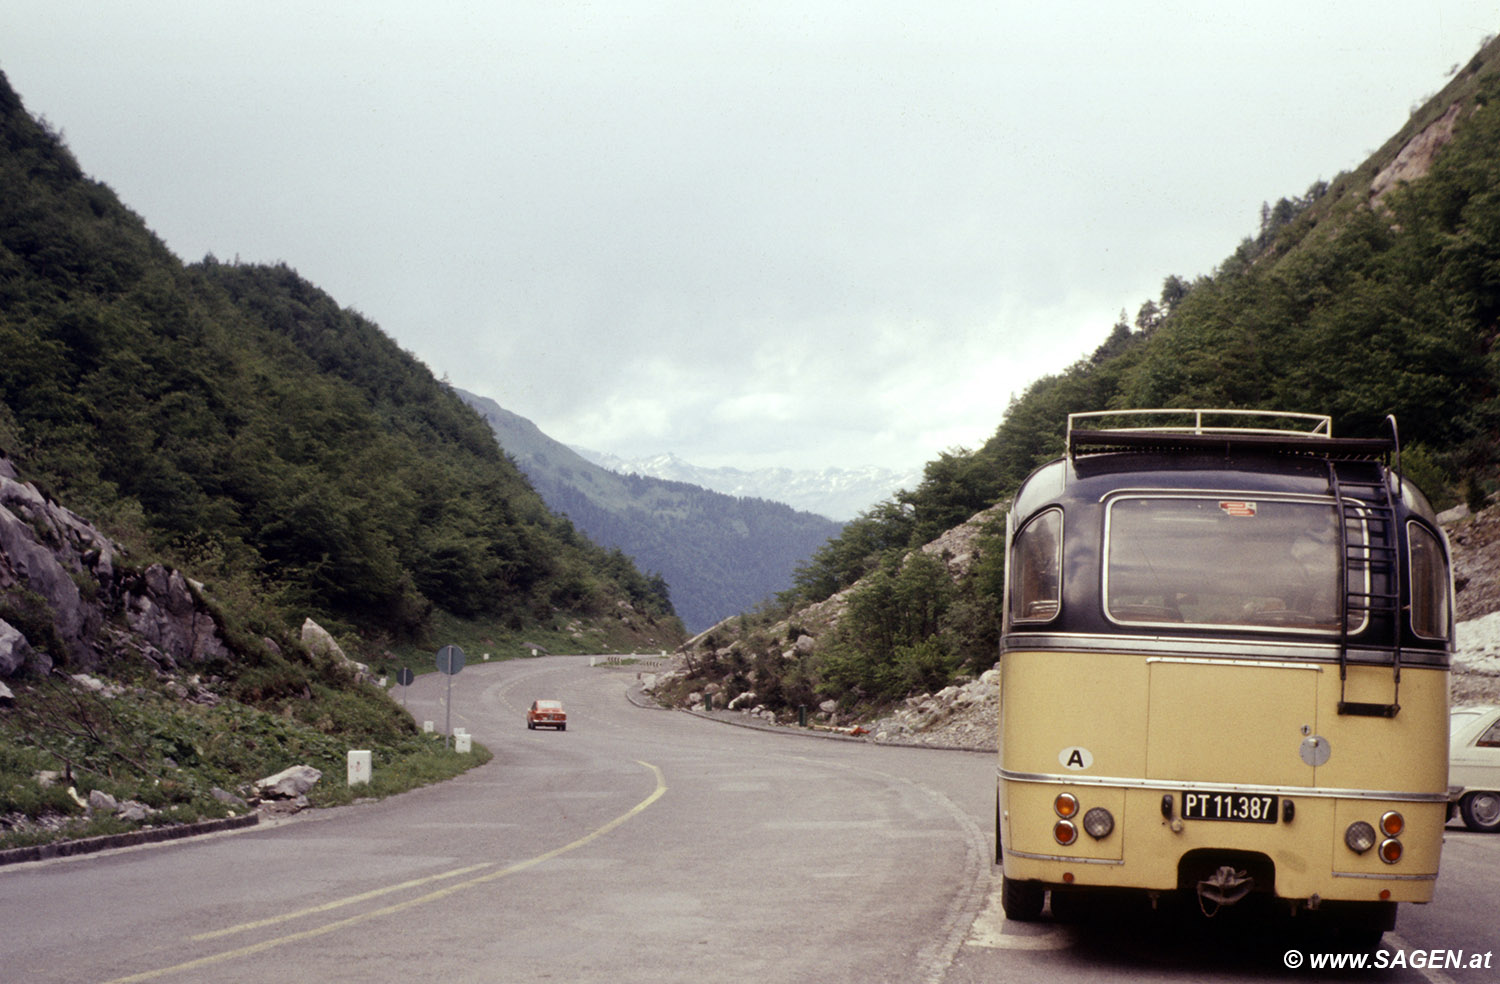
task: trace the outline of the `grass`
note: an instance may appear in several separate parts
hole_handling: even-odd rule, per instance
[[[397,753],[375,758],[372,766],[370,782],[351,787],[347,783],[345,773],[341,772],[330,782],[327,774],[308,796],[312,805],[321,807],[343,805],[362,799],[380,799],[422,786],[444,781],[492,760],[494,753],[478,742],[471,743],[471,752],[462,754],[445,747],[443,735],[423,735],[415,746]]]
[[[16,700],[0,710],[0,849],[161,825],[226,817],[244,808],[222,800],[223,791],[250,801],[256,780],[303,763],[324,773],[308,795],[312,806],[334,806],[366,798],[381,798],[452,777],[491,760],[491,751],[476,743],[465,756],[446,748],[441,736],[424,735],[398,700],[401,694],[357,682],[350,669],[332,658],[291,653],[263,653],[200,668],[201,676],[161,680],[138,663],[123,661],[91,672],[108,684],[107,694],[85,691],[59,672],[42,680],[10,681]],[[402,666],[421,674],[436,672],[435,653],[444,644],[463,648],[468,666],[492,659],[529,658],[533,646],[547,653],[656,653],[679,642],[671,630],[646,629],[606,615],[537,629],[506,630],[491,622],[466,621],[448,616],[437,619],[434,644],[384,648],[377,657],[359,656],[379,675],[391,677]],[[87,800],[93,790],[146,805],[153,813],[141,823],[90,814],[74,797]],[[369,749],[373,757],[372,782],[350,790],[346,782],[348,750]]]
[[[256,780],[302,763],[324,773],[308,797],[314,806],[338,805],[360,797],[383,797],[451,777],[490,760],[491,752],[479,745],[467,756],[443,748],[442,738],[422,734],[389,695],[370,686],[329,680],[327,668],[312,678],[304,696],[279,699],[258,707],[221,697],[216,705],[184,701],[147,676],[112,680],[111,695],[89,693],[59,675],[24,684],[12,682],[15,704],[0,710],[0,849],[84,836],[225,817],[244,808],[220,800],[215,789],[251,800]],[[143,822],[129,822],[111,816],[91,816],[75,797],[86,801],[94,789],[110,794],[119,802],[138,801],[154,812]],[[346,783],[347,751],[355,748],[372,750],[372,783],[349,790]]]

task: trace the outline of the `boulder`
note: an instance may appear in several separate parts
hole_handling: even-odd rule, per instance
[[[262,796],[274,799],[295,799],[305,795],[320,779],[322,774],[320,770],[306,765],[297,765],[276,774],[259,780],[255,784]]]
[[[309,617],[304,622],[301,631],[301,643],[313,656],[326,656],[350,671],[358,682],[374,682],[374,676],[369,667],[348,657],[330,633]]]
[[[119,819],[134,822],[140,822],[146,820],[154,811],[142,802],[130,800],[119,805],[115,814]]]

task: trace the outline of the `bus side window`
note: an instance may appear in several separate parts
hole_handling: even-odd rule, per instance
[[[1421,638],[1438,640],[1447,638],[1449,627],[1448,573],[1441,544],[1429,529],[1414,523],[1408,523],[1408,539],[1410,552],[1411,602],[1412,631]]]
[[[1062,514],[1060,509],[1050,509],[1033,518],[1015,537],[1013,551],[1014,573],[1012,579],[1011,618],[1013,623],[1043,623],[1053,620],[1060,612],[1060,585]]]

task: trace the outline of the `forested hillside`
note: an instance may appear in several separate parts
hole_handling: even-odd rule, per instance
[[[921,484],[860,516],[798,573],[796,587],[759,621],[797,629],[800,610],[854,584],[846,622],[785,676],[785,691],[803,702],[819,696],[893,695],[944,673],[981,670],[994,662],[999,606],[995,540],[972,575],[948,588],[923,564],[902,566],[899,558],[986,508],[1004,501],[1033,468],[1060,453],[1069,412],[1144,407],[1208,407],[1291,410],[1332,414],[1337,435],[1366,436],[1380,434],[1389,413],[1399,420],[1405,468],[1441,507],[1464,499],[1477,503],[1496,488],[1500,464],[1500,110],[1500,43],[1491,42],[1361,167],[1262,208],[1260,227],[1210,274],[1192,281],[1166,274],[1161,294],[1102,333],[1099,348],[1063,371],[1035,381],[1011,404],[992,437],[980,449],[952,449],[928,464]],[[749,651],[783,646],[786,640],[746,637]]]
[[[758,606],[789,587],[794,571],[842,529],[838,522],[763,499],[725,495],[687,483],[616,473],[594,464],[541,432],[532,422],[499,406],[491,399],[457,391],[490,424],[500,444],[513,457],[551,508],[567,517],[597,543],[623,551],[639,565],[664,580],[674,607],[690,631],[699,631],[732,614]]]
[[[87,178],[56,134],[27,115],[20,99],[0,76],[0,445],[34,481],[141,554],[160,557],[213,585],[216,596],[256,622],[258,632],[278,638],[309,614],[361,647],[424,639],[439,617],[475,620],[518,631],[611,613],[621,601],[655,622],[663,643],[680,636],[668,603],[626,559],[592,544],[547,508],[472,411],[374,325],[286,268],[232,265],[212,259],[184,267],[104,183]]]

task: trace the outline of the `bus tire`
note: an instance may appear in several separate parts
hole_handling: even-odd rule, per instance
[[[1469,830],[1480,832],[1500,832],[1500,793],[1492,791],[1478,791],[1467,793],[1460,802],[1460,810],[1464,823]]]
[[[1039,920],[1045,900],[1045,890],[1040,883],[1017,881],[1002,876],[1001,897],[1002,909],[1009,920],[1020,922],[1030,922]]]

